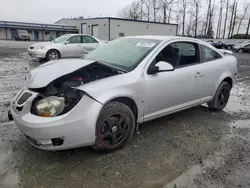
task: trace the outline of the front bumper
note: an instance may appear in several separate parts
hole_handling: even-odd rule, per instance
[[[28,53],[31,57],[38,58],[46,58],[46,56],[47,50],[43,49],[30,49],[29,47],[28,52]]]
[[[63,115],[51,118],[42,117],[31,114],[30,110],[33,100],[38,94],[30,91],[27,92],[32,93],[32,96],[27,99],[27,101],[20,105],[18,102],[21,97],[27,90],[26,91],[22,91],[16,95],[11,105],[11,113],[15,122],[15,124],[19,129],[25,136],[28,141],[34,146],[41,149],[46,150],[62,150],[85,146],[93,145],[95,142],[95,136],[96,122],[100,111],[103,105],[99,103],[92,99],[87,96],[83,96],[83,97],[75,107],[69,112]],[[58,144],[57,140],[62,141]]]

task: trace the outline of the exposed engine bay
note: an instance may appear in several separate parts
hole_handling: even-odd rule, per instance
[[[84,67],[79,69],[69,74],[60,77],[56,79],[50,83],[45,87],[41,88],[28,88],[31,90],[39,93],[39,96],[34,99],[32,106],[31,113],[37,115],[38,115],[36,107],[38,102],[43,99],[47,97],[54,96],[59,98],[63,97],[64,99],[64,107],[62,111],[59,115],[62,114],[66,113],[72,109],[80,100],[85,93],[82,91],[75,88],[79,86],[90,82],[109,77],[124,73],[119,70],[112,67],[106,66],[100,63],[96,62]]]

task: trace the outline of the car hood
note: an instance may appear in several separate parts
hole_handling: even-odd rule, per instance
[[[41,42],[33,44],[30,46],[34,47],[43,46],[51,44],[54,44],[54,42]]]
[[[40,66],[32,70],[31,70],[27,84],[28,89],[29,88],[41,88],[46,86],[51,82],[61,76],[68,74],[88,65],[95,62],[94,60],[78,59],[61,59],[63,60],[59,60],[51,61]]]
[[[29,34],[18,34],[20,38],[21,37],[29,37]]]

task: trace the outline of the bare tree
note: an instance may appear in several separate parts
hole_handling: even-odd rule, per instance
[[[143,8],[144,2],[144,0],[139,0],[139,3],[138,1],[140,8],[140,20],[143,20],[144,12]]]
[[[151,4],[149,0],[144,0],[145,12],[146,20],[149,21],[150,21],[150,15],[151,11],[150,13],[151,8]]]
[[[214,0],[212,5],[212,1],[210,0],[209,0],[208,11],[207,17],[206,20],[205,35],[211,37],[214,35],[212,27],[212,19],[214,15],[215,0]]]
[[[140,7],[138,2],[136,1],[132,2],[131,4],[124,8],[119,12],[119,16],[125,18],[136,20],[138,20],[140,17]]]
[[[244,4],[244,9],[242,17],[240,19],[237,31],[237,35],[238,35],[242,22],[245,18],[247,10],[248,10],[250,4],[246,4],[245,6]]]
[[[192,18],[191,14],[189,17],[189,23],[187,25],[187,36],[191,36],[191,32],[193,27]]]
[[[187,0],[181,0],[182,4],[182,12],[183,10],[182,15],[182,35],[184,35],[185,31],[185,21],[186,17],[187,5]]]
[[[220,38],[221,26],[222,14],[223,4],[223,0],[220,0],[220,8],[218,20],[217,29],[216,34],[216,38]]]
[[[230,22],[229,27],[228,38],[230,38],[231,34],[232,32],[233,34],[233,29],[232,31],[233,27],[235,12],[236,7],[237,9],[236,5],[238,1],[239,0],[234,0],[232,5],[231,10]]]
[[[204,28],[205,33],[204,33],[206,36],[209,26],[210,23],[209,20],[211,9],[211,4],[212,0],[208,0],[208,5],[206,19],[205,26],[205,30]]]
[[[249,17],[248,24],[246,32],[246,38],[248,38],[248,35],[250,23],[250,19]]]
[[[238,0],[236,0],[236,2],[234,8],[234,18],[233,19],[232,26],[231,35],[230,37],[231,39],[234,33],[234,30],[236,23],[237,14]]]
[[[223,36],[223,40],[225,37],[226,27],[228,14],[229,2],[229,0],[227,0],[226,3],[226,10],[224,23]]]
[[[158,0],[151,0],[152,7],[153,13],[153,21],[155,22],[157,17],[157,13],[159,9],[159,4]]]
[[[172,11],[174,7],[176,4],[176,0],[170,0],[169,3],[168,16],[167,24],[168,23],[170,23],[171,19]]]
[[[182,33],[180,31],[181,26],[180,28],[181,22],[181,16],[180,9],[177,9],[172,12],[174,12],[176,16],[175,15],[175,19],[174,19],[178,26],[177,29],[177,34],[178,34]]]
[[[163,9],[163,23],[166,23],[167,19],[167,14],[168,4],[168,0],[161,0],[161,4]]]
[[[195,17],[194,28],[194,37],[198,36],[197,35],[198,25],[198,20],[200,8],[200,4],[201,4],[200,0],[192,0],[191,3],[192,6],[194,7],[195,13],[191,13],[191,15]]]
[[[169,23],[171,19],[171,16],[174,5],[176,2],[176,0],[161,0],[160,3],[160,8],[162,8],[163,12],[163,23]]]

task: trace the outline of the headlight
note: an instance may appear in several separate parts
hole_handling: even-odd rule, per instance
[[[43,49],[47,46],[40,46],[36,47],[39,49]]]
[[[45,117],[54,117],[58,115],[63,112],[64,106],[65,106],[64,101],[66,100],[62,97],[58,97],[52,96],[51,97],[47,97],[39,101],[35,104],[35,107],[37,115]]]

